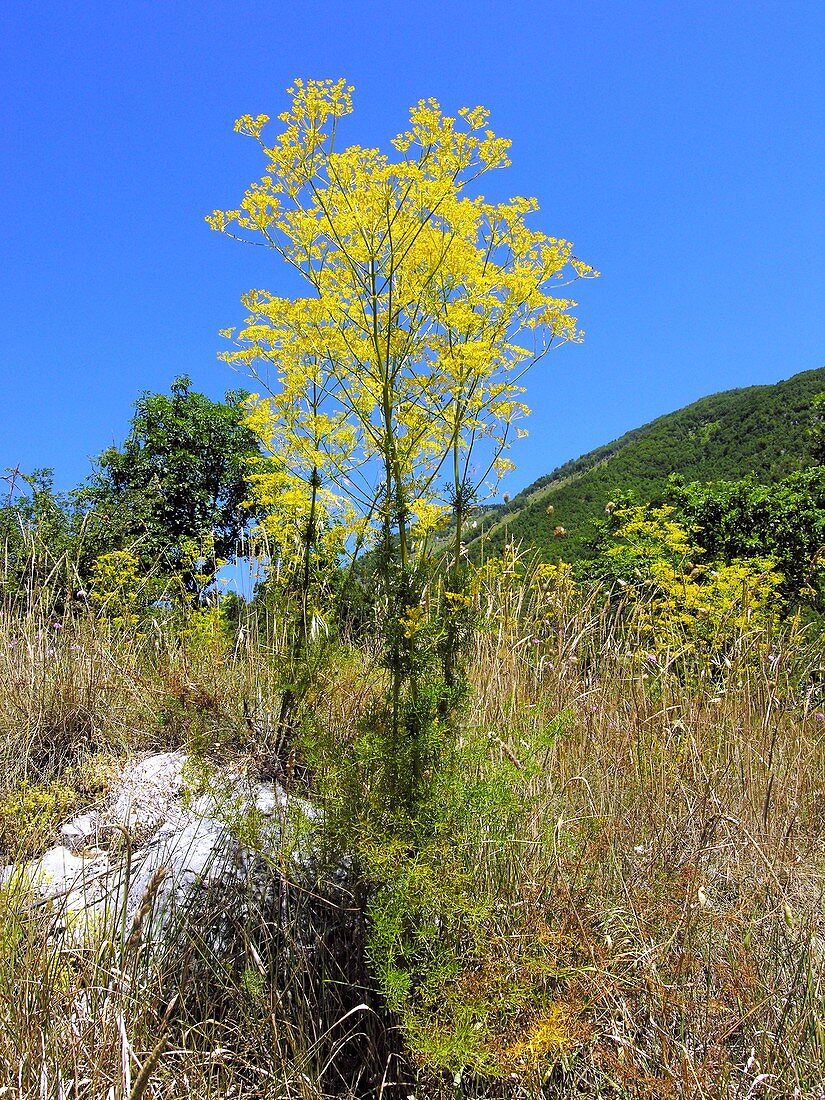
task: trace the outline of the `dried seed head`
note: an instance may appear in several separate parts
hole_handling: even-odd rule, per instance
[[[134,947],[139,943],[144,923],[151,910],[160,887],[168,872],[166,866],[160,865],[152,874],[134,916],[129,936],[126,942],[126,949]]]

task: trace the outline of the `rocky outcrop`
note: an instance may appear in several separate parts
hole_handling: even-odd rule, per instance
[[[60,842],[29,863],[0,869],[0,884],[21,887],[21,897],[48,915],[52,932],[82,943],[105,928],[121,927],[126,935],[138,921],[143,941],[150,941],[206,892],[225,894],[228,904],[263,905],[284,876],[308,879],[312,860],[311,828],[318,813],[309,803],[287,794],[278,784],[256,782],[233,772],[206,772],[181,752],[166,752],[140,760],[125,769],[104,807],[67,820],[59,829]]]

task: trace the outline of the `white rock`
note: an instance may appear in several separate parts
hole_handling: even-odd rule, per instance
[[[83,857],[75,854],[67,847],[61,845],[50,848],[37,860],[27,866],[27,878],[43,898],[54,897],[67,892],[82,875],[85,864]]]
[[[288,809],[292,812],[299,812],[301,816],[311,821],[319,817],[319,810],[307,801],[288,794],[283,788],[278,785],[259,783],[254,791],[254,804],[257,811],[266,816],[283,815]]]
[[[320,816],[315,807],[272,784],[256,783],[230,772],[214,775],[205,790],[194,797],[184,782],[185,753],[179,752],[153,755],[125,769],[105,809],[77,816],[59,829],[63,842],[26,865],[0,869],[0,884],[17,873],[35,892],[37,901],[51,917],[53,935],[67,935],[77,942],[88,940],[116,921],[128,936],[137,912],[151,899],[150,911],[142,913],[142,941],[157,940],[168,926],[174,929],[200,895],[216,906],[215,944],[220,944],[222,922],[268,900],[278,886],[285,859],[293,865],[289,877],[311,874],[315,852],[310,824]],[[101,837],[112,841],[108,854],[89,845]]]
[[[75,818],[60,826],[59,833],[66,847],[74,851],[78,851],[87,846],[97,838],[100,820],[100,815],[98,811],[92,811]]]
[[[255,806],[258,812],[266,816],[271,816],[277,813],[282,808],[283,803],[278,797],[278,792],[283,793],[280,788],[275,789],[271,784],[260,784],[255,793]]]
[[[227,864],[231,862],[229,834],[221,823],[191,814],[185,824],[165,825],[158,831],[144,850],[136,855],[126,889],[126,917],[130,921],[146,899],[151,904],[149,926],[156,929],[164,925],[170,916],[184,905],[196,890],[217,882],[228,885],[238,876],[227,873]],[[149,895],[150,882],[161,867],[165,873],[155,890]]]
[[[112,797],[107,816],[112,824],[122,826],[135,834],[151,831],[162,823],[179,800],[184,787],[183,770],[187,759],[185,753],[178,751],[154,755],[126,768]]]
[[[6,868],[4,877],[7,881],[15,871],[19,871],[22,880],[42,900],[54,899],[72,894],[86,897],[86,887],[108,870],[108,860],[102,853],[96,852],[90,856],[79,855],[62,845],[55,845],[37,859],[30,861],[21,868]]]

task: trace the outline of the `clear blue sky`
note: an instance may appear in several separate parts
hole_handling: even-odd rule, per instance
[[[241,320],[240,294],[253,285],[279,290],[277,258],[211,233],[202,218],[215,207],[231,207],[261,168],[254,143],[232,133],[236,116],[285,110],[285,89],[295,77],[344,77],[356,87],[355,110],[344,136],[354,143],[382,145],[404,125],[410,103],[434,95],[448,111],[480,103],[490,108],[495,131],[513,139],[513,168],[494,179],[501,196],[535,194],[542,207],[535,226],[573,241],[578,254],[603,272],[578,294],[586,342],[557,352],[529,379],[530,438],[514,447],[511,492],[563,462],[640,424],[715,390],[771,382],[825,364],[825,10],[819,0],[778,2],[481,0],[243,2],[132,0],[5,0],[0,6],[0,101],[4,117],[0,158],[2,195],[0,467],[54,467],[61,488],[79,483],[91,470],[91,457],[126,434],[132,404],[141,390],[167,390],[174,376],[187,372],[197,388],[217,397],[244,381],[216,360],[220,328]]]

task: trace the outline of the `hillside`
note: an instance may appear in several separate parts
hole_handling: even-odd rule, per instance
[[[595,520],[603,516],[605,504],[621,492],[632,492],[638,500],[652,500],[662,491],[670,474],[679,474],[689,481],[735,480],[750,475],[769,483],[809,464],[809,444],[806,432],[812,398],[825,390],[825,367],[798,374],[777,384],[735,389],[711,395],[629,432],[618,439],[565,464],[531,484],[506,505],[489,511],[473,537],[478,552],[483,536],[485,553],[498,553],[506,539],[537,547],[547,560],[586,558]],[[557,525],[566,529],[564,538],[553,535]]]

